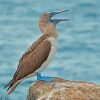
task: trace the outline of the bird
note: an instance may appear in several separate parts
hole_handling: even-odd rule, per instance
[[[43,76],[41,73],[49,64],[51,61],[55,53],[58,43],[58,33],[56,27],[56,25],[60,22],[64,21],[68,21],[70,19],[57,19],[51,18],[56,15],[64,12],[68,11],[70,10],[60,10],[62,11],[58,11],[46,12],[41,15],[40,14],[39,21],[39,27],[42,34],[41,35],[38,39],[34,41],[31,45],[22,56],[19,61],[19,63],[16,71],[12,79],[5,87],[5,88],[9,87],[8,88],[7,92],[4,98],[8,95],[9,95],[13,92],[20,82],[27,78],[32,77],[36,75],[37,76],[37,80],[48,81],[54,80],[53,79],[53,77]]]

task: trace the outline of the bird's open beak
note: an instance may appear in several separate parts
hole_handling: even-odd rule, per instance
[[[62,11],[58,11],[50,12],[49,14],[50,22],[51,22],[56,25],[57,24],[62,21],[69,21],[71,19],[51,19],[52,17],[60,13],[62,13],[70,10],[64,10]]]
[[[60,22],[65,21],[69,21],[71,19],[50,19],[50,22],[54,24],[55,25],[56,25]]]
[[[62,13],[70,10],[63,10],[61,11],[54,11],[49,13],[49,17],[50,19],[54,16],[60,13]]]

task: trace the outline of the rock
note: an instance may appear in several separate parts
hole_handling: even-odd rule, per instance
[[[54,78],[54,80],[50,82],[38,81],[31,85],[33,86],[30,86],[29,91],[29,93],[27,97],[27,100],[100,100],[100,85],[97,85],[93,83],[85,82],[72,81],[66,80],[59,78]]]

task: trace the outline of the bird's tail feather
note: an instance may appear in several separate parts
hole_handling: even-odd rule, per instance
[[[9,87],[7,92],[3,98],[2,100],[6,100],[5,99],[7,96],[8,95],[12,93],[20,82],[15,82],[17,83],[12,83]],[[8,84],[9,84],[9,83],[8,82]]]
[[[14,84],[14,80],[13,79],[3,88],[5,88]]]

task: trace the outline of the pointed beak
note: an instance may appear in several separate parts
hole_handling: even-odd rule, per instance
[[[54,11],[49,13],[49,17],[50,19],[54,16],[60,13],[62,13],[70,10],[63,10],[61,11]]]
[[[60,22],[65,21],[69,21],[71,19],[50,19],[50,22],[54,24],[55,25],[56,25]]]
[[[52,17],[56,15],[64,12],[68,11],[70,10],[64,10],[62,11],[56,11],[49,13],[49,18],[50,22],[51,22],[56,25],[60,22],[65,21],[69,21],[71,19],[51,19]]]

